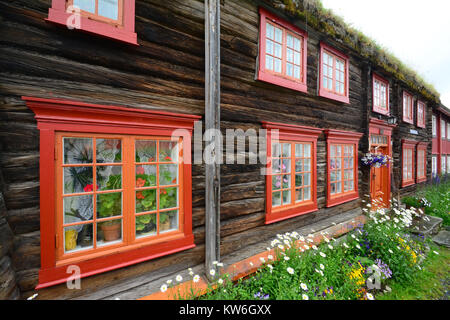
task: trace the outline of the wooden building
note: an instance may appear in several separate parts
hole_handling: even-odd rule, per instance
[[[419,184],[431,179],[432,153],[441,152],[432,145],[432,119],[449,118],[436,93],[334,17],[323,14],[311,1],[221,0],[215,15],[205,13],[217,0],[118,0],[114,1],[18,0],[0,2],[0,64],[2,72],[0,79],[0,269],[1,299],[25,298],[37,291],[41,299],[110,298],[119,293],[128,292],[127,298],[139,298],[147,284],[189,267],[203,266],[211,251],[218,257],[226,257],[291,230],[349,212],[360,212],[365,195],[382,199],[387,207],[391,196],[412,193]],[[223,130],[267,130],[268,176],[260,174],[266,163],[250,163],[248,154],[237,154],[246,164],[221,164],[212,181],[204,164],[195,163],[195,154],[208,148],[195,138],[196,121],[209,122]],[[369,169],[359,160],[369,151],[392,156],[393,166]],[[80,267],[83,278],[81,290],[69,290],[65,284],[71,264]],[[214,54],[220,54],[220,69],[204,69],[215,64]],[[216,107],[215,119],[206,112],[210,106]],[[279,141],[273,134],[279,129]]]
[[[433,110],[432,119],[432,166],[431,164],[432,171],[432,175],[435,176],[442,175],[450,173],[450,111],[446,107],[441,105],[437,109]]]

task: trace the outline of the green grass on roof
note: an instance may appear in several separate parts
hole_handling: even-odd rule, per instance
[[[325,8],[320,0],[266,0],[271,6],[281,9],[305,22],[308,25],[319,31],[329,35],[339,42],[351,48],[362,56],[368,59],[375,65],[383,69],[428,99],[440,103],[440,95],[433,85],[425,81],[418,73],[395,56],[386,48],[364,34],[355,28],[348,25],[343,18],[334,14],[332,10]]]

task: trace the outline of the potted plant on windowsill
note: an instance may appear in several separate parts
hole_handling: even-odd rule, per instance
[[[120,216],[121,214],[121,193],[109,193],[105,194],[98,194],[98,218],[102,219],[104,218]],[[114,241],[120,239],[121,235],[121,219],[117,219],[99,223],[99,227],[103,234],[103,241]]]
[[[170,218],[168,213],[160,213],[160,231],[166,231],[170,229]]]

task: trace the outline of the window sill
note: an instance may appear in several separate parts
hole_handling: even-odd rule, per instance
[[[411,118],[411,120],[403,118],[404,119],[402,119],[404,123],[408,123],[409,124],[414,125],[414,122]]]
[[[421,178],[417,178],[416,183],[420,183],[428,181],[427,180],[427,178],[425,177]]]
[[[113,25],[103,22],[93,20],[86,17],[80,16],[80,22],[81,28],[75,30],[79,30],[93,34],[96,34],[107,38],[116,40],[130,44],[135,45],[139,45],[137,41],[137,35],[135,32],[127,30],[121,27],[117,27]],[[72,14],[50,8],[48,17],[46,21],[67,27],[67,21]]]
[[[292,218],[300,216],[317,211],[318,211],[318,209],[317,204],[313,202],[309,202],[300,206],[283,210],[273,212],[266,214],[266,218],[265,223],[266,225],[278,222]]]
[[[403,188],[414,185],[415,183],[415,182],[413,179],[412,181],[408,181],[402,182],[402,186],[401,187]]]
[[[373,108],[373,112],[381,114],[387,116],[389,116],[390,112],[389,110],[385,110],[385,109],[378,108],[374,106]]]
[[[157,245],[150,245],[143,247],[142,246],[134,249],[118,253],[114,253],[96,258],[80,262],[76,264],[80,269],[80,278],[86,277],[114,270],[142,262],[190,249],[195,247],[193,235],[188,235],[176,240],[163,242]],[[66,282],[70,276],[74,277],[71,273],[67,273],[67,268],[72,264],[66,264],[53,267],[55,268],[41,269],[39,272],[39,283],[36,290],[60,284]]]
[[[348,96],[344,96],[333,93],[328,91],[324,89],[320,89],[319,92],[319,96],[322,97],[340,102],[348,104],[350,104]]]
[[[349,202],[359,199],[359,195],[356,191],[351,193],[350,193],[339,196],[337,196],[329,197],[327,200],[327,208],[343,204]]]
[[[261,71],[258,72],[258,76],[257,80],[269,83],[297,91],[305,93],[308,93],[306,83],[298,82],[287,78],[280,75],[280,76],[273,74],[269,72],[259,70]]]

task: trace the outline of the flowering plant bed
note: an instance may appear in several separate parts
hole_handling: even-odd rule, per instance
[[[427,251],[427,243],[413,240],[406,232],[414,217],[421,215],[414,209],[401,209],[394,199],[392,211],[384,210],[370,211],[371,203],[364,210],[368,217],[368,223],[361,225],[345,239],[335,239],[323,234],[324,243],[318,246],[314,245],[313,235],[303,236],[295,232],[279,235],[272,242],[268,252],[275,252],[274,255],[261,256],[262,266],[250,277],[234,281],[232,275],[228,274],[217,275],[215,282],[206,289],[202,288],[201,296],[196,294],[196,281],[192,281],[192,288],[183,296],[176,298],[189,299],[237,300],[373,300],[378,296],[390,291],[389,284],[394,283],[407,284],[413,282],[416,275],[420,273],[428,255],[433,254],[433,251]],[[168,290],[167,284],[163,284],[162,290]],[[216,275],[213,269],[211,276]]]
[[[388,155],[372,153],[366,153],[361,159],[362,163],[367,166],[379,168],[380,167],[389,167],[389,165],[393,163],[393,158]]]

